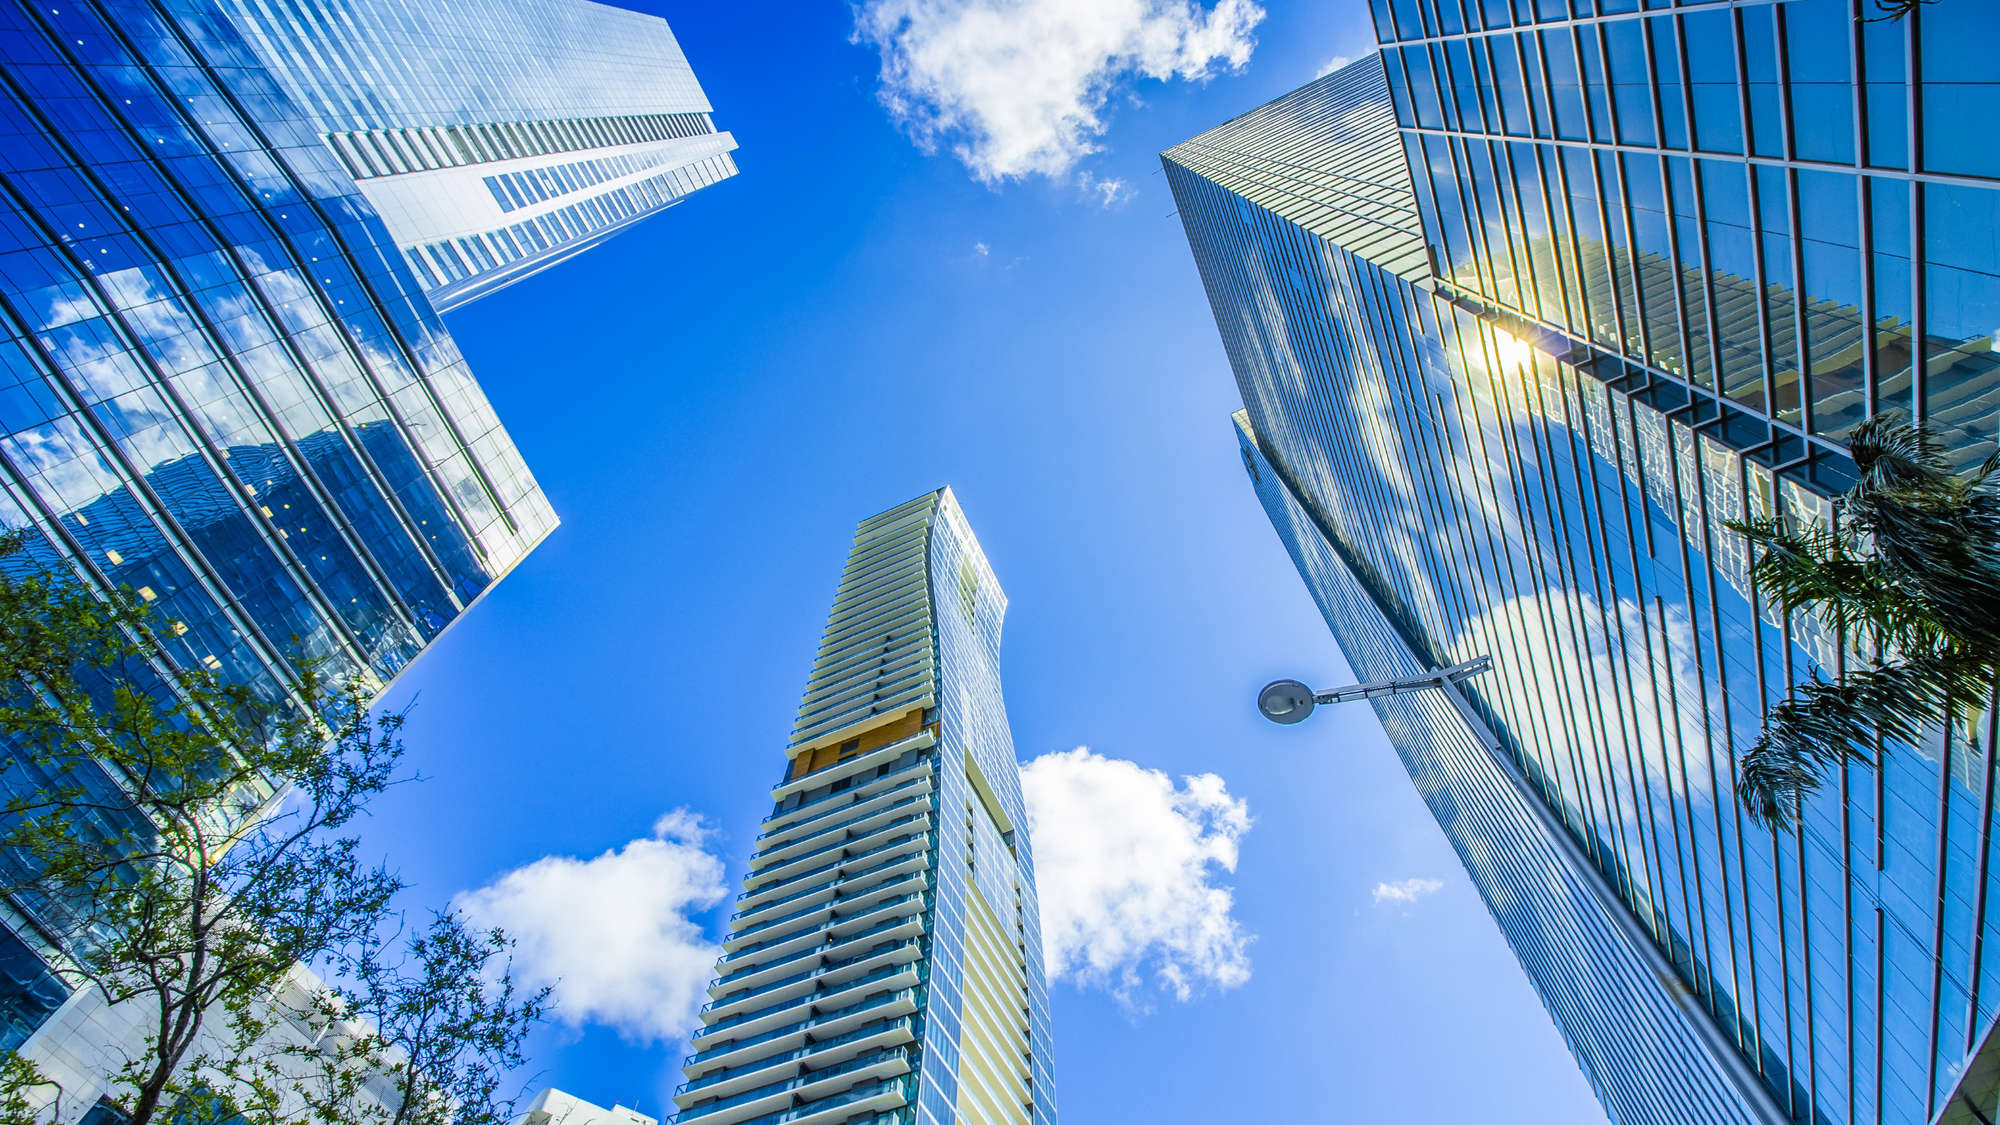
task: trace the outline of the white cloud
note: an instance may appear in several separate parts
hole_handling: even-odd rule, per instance
[[[556,985],[557,1017],[576,1027],[588,1022],[608,1026],[639,1042],[676,1041],[694,1029],[719,949],[688,916],[713,906],[725,896],[723,863],[701,848],[708,833],[697,817],[680,809],[659,818],[650,837],[637,839],[588,861],[552,855],[504,874],[486,887],[458,895],[453,902],[480,926],[500,925],[515,941],[515,974],[526,983]]]
[[[1315,79],[1323,77],[1348,65],[1352,60],[1346,56],[1336,55],[1323,64],[1315,74]]]
[[[882,60],[880,100],[926,153],[943,139],[981,182],[992,183],[1039,174],[1061,179],[1081,157],[1100,149],[1095,140],[1105,132],[1104,107],[1114,88],[1129,76],[1202,80],[1216,69],[1238,69],[1247,63],[1256,42],[1249,32],[1265,15],[1254,0],[1220,0],[1209,10],[1194,0],[863,0],[856,10],[855,39],[878,47]]]
[[[1083,171],[1078,178],[1078,185],[1086,196],[1098,196],[1102,206],[1107,208],[1127,202],[1135,194],[1135,190],[1122,178],[1097,180],[1090,171]]]
[[[974,248],[974,253],[979,256],[984,257],[990,255],[990,248],[983,242],[976,242]]]
[[[1079,749],[1042,755],[1022,768],[1041,911],[1048,975],[1104,986],[1129,1003],[1146,970],[1182,1001],[1204,982],[1227,988],[1247,982],[1251,969],[1246,948],[1253,939],[1231,915],[1233,891],[1213,882],[1218,873],[1235,871],[1239,841],[1252,824],[1247,802],[1230,796],[1219,775],[1184,777],[1179,787],[1164,773]]]
[[[1378,905],[1386,902],[1412,904],[1442,889],[1443,884],[1439,879],[1412,878],[1392,883],[1380,883],[1373,889],[1373,902]]]

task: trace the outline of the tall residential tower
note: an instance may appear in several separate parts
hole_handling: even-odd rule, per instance
[[[1406,676],[1489,654],[1495,669],[1456,688],[1375,702],[1391,740],[1614,1122],[1909,1123],[1976,1110],[1992,1120],[1996,1061],[1984,1047],[2000,1007],[2000,900],[1993,899],[1994,715],[1963,715],[1924,746],[1883,746],[1872,769],[1850,766],[1804,805],[1799,829],[1772,835],[1740,813],[1732,780],[1766,710],[1812,669],[1856,658],[1808,616],[1784,616],[1749,583],[1747,546],[1725,523],[1754,515],[1823,523],[1853,474],[1841,438],[1859,418],[1902,408],[1943,432],[1958,464],[1975,465],[1995,448],[2000,286],[2000,167],[1975,116],[1992,71],[1979,49],[2000,27],[1992,4],[1939,0],[1893,23],[1859,0],[1641,6],[1636,0],[1376,0],[1383,50],[1165,153],[1165,167],[1244,402],[1236,427],[1254,487],[1360,679]]]
[[[1053,1125],[1056,1118],[1039,916],[1021,786],[1000,688],[999,645],[1006,600],[951,491],[944,488],[860,524],[786,752],[787,761],[740,896],[676,1102],[681,1125],[841,1125],[850,1121],[902,1125]]]

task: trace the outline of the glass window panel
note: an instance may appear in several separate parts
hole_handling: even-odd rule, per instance
[[[1581,57],[1593,138],[1599,142],[1614,142],[1613,119],[1610,110],[1604,65],[1597,30],[1589,27],[1579,28],[1577,38]]]
[[[1649,76],[1643,28],[1638,20],[1610,22],[1604,26],[1609,66],[1617,115],[1619,140],[1626,144],[1651,145],[1656,143],[1651,101]]]
[[[1741,153],[1743,149],[1734,35],[1729,11],[1690,12],[1682,17],[1698,148],[1713,152]]]
[[[1522,217],[1524,240],[1535,281],[1532,295],[1524,291],[1524,300],[1539,301],[1539,310],[1531,302],[1526,309],[1556,323],[1566,323],[1560,278],[1545,208],[1543,191],[1535,146],[1515,143],[1508,145]]]
[[[1778,417],[1795,423],[1801,421],[1801,400],[1795,313],[1795,283],[1788,215],[1790,204],[1785,168],[1758,164],[1753,168],[1756,181],[1765,285],[1764,294],[1769,336],[1769,359],[1776,396],[1775,412]]]
[[[1473,69],[1467,40],[1448,40],[1444,46],[1456,102],[1459,127],[1471,132],[1479,132],[1483,127],[1483,116],[1480,104],[1478,79]]]
[[[1632,222],[1639,294],[1647,332],[1648,358],[1652,363],[1685,378],[1672,257],[1672,248],[1660,157],[1642,154],[1629,154],[1625,157],[1626,189]]]
[[[1483,104],[1481,110],[1469,112],[1469,118],[1483,119],[1485,130],[1490,133],[1502,133],[1498,103],[1494,96],[1494,83],[1487,59],[1486,40],[1478,39],[1469,42],[1469,54],[1472,62],[1475,87],[1473,98]],[[1480,97],[1480,91],[1484,91],[1484,97]]]
[[[1794,0],[1783,5],[1794,149],[1798,159],[1846,163],[1854,162],[1854,134],[1851,47],[1852,22],[1845,0]]]
[[[1398,37],[1405,40],[1422,39],[1425,33],[1418,0],[1391,0],[1393,14]]]
[[[1908,167],[1908,114],[1906,76],[1907,23],[1876,21],[1862,24],[1868,163],[1876,166],[1903,169]]]
[[[1992,344],[2000,323],[2000,191],[1952,185],[1924,184],[1925,323],[1925,421],[1944,436],[1955,469],[1975,466],[1995,450],[1995,393],[2000,384]]]
[[[1511,36],[1494,36],[1485,41],[1491,50],[1493,68],[1504,132],[1516,136],[1532,136],[1533,130],[1525,88],[1522,81],[1520,61],[1515,42]]]
[[[1463,16],[1459,7],[1459,0],[1437,0],[1435,15],[1440,34],[1447,35],[1461,34],[1465,30]]]
[[[1600,181],[1609,219],[1606,229],[1607,253],[1620,327],[1623,333],[1623,348],[1627,355],[1639,357],[1643,354],[1636,286],[1625,223],[1627,210],[1624,204],[1616,153],[1599,149],[1596,154]]]
[[[1912,275],[1911,184],[1905,180],[1870,178],[1868,184],[1871,219],[1871,248],[1874,352],[1877,410],[1913,409]]]
[[[1991,141],[1991,116],[2000,92],[2000,67],[1996,67],[1993,47],[2000,34],[2000,5],[1987,3],[1926,5],[1918,32],[1922,83],[1922,158],[1924,170],[1994,177],[2000,175],[2000,146]]]
[[[1714,382],[1709,335],[1708,311],[1695,187],[1691,162],[1687,158],[1669,157],[1665,161],[1673,207],[1674,229],[1680,261],[1679,284],[1684,314],[1682,320],[1687,336],[1687,363],[1690,376],[1698,385],[1713,388]]]
[[[1511,26],[1513,22],[1509,8],[1508,0],[1483,0],[1481,7],[1484,15],[1484,26],[1488,28],[1505,28]]]
[[[1559,150],[1567,180],[1570,219],[1575,233],[1575,249],[1585,295],[1585,310],[1592,339],[1613,349],[1622,348],[1613,294],[1614,279],[1610,270],[1590,149],[1565,147]]]
[[[1653,49],[1654,68],[1662,129],[1661,144],[1668,148],[1687,149],[1688,143],[1685,110],[1677,44],[1671,17],[1650,17],[1646,22]]]
[[[1555,123],[1555,136],[1560,139],[1585,140],[1588,136],[1572,31],[1568,29],[1542,30],[1540,37],[1548,71]]]
[[[1866,415],[1863,352],[1861,245],[1857,177],[1848,174],[1801,170],[1798,174],[1799,216],[1806,354],[1812,401],[1813,432],[1838,436]]]
[[[1780,114],[1780,97],[1775,20],[1776,6],[1757,6],[1740,9],[1742,18],[1742,42],[1750,117],[1752,154],[1780,158],[1785,155]]]
[[[1401,54],[1406,70],[1413,112],[1418,126],[1428,128],[1443,128],[1444,124],[1440,108],[1438,87],[1433,77],[1429,55],[1424,45],[1402,47]]]
[[[1547,112],[1544,87],[1544,71],[1538,53],[1537,40],[1532,32],[1517,33],[1517,41],[1522,51],[1524,73],[1528,85],[1530,110],[1534,134],[1539,137],[1550,136],[1550,128],[1545,116]]]
[[[1737,162],[1702,160],[1700,164],[1713,305],[1717,326],[1716,349],[1722,376],[1721,391],[1754,410],[1763,407],[1763,362],[1759,311],[1760,300],[1755,282],[1755,256],[1746,183],[1746,166]]]

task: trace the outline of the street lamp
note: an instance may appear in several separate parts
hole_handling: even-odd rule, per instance
[[[1306,719],[1318,705],[1384,697],[1457,683],[1491,669],[1491,656],[1481,656],[1430,674],[1374,683],[1354,685],[1317,693],[1298,680],[1282,679],[1265,686],[1258,694],[1258,708],[1266,718],[1276,723],[1290,725]]]

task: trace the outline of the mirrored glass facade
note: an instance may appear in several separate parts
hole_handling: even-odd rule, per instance
[[[765,819],[689,1058],[675,1100],[680,1125],[812,1125],[869,1122],[879,1125],[1053,1125],[1056,1115],[1042,946],[1025,809],[1000,686],[998,645],[1007,601],[949,488],[868,519],[860,525],[806,689],[770,817]]]
[[[2000,1009],[2000,968],[1989,951],[1994,715],[1962,716],[1925,746],[1882,746],[1873,768],[1849,767],[1804,806],[1799,830],[1773,836],[1739,814],[1732,775],[1765,710],[1811,669],[1853,659],[1807,615],[1786,619],[1750,587],[1746,545],[1722,523],[1754,514],[1823,522],[1852,474],[1840,438],[1857,419],[1895,407],[1919,411],[1968,465],[1994,450],[1987,277],[1999,275],[1995,222],[1966,223],[2000,201],[1966,118],[1972,69],[1952,62],[1964,43],[1991,40],[2000,9],[1945,0],[1900,23],[1856,23],[1866,12],[1838,1],[1589,12],[1558,3],[1378,4],[1385,50],[1166,153],[1163,161],[1245,405],[1237,426],[1251,480],[1360,679],[1391,679],[1490,654],[1496,667],[1463,688],[1376,701],[1386,730],[1614,1122],[1924,1122],[1969,1105],[1954,1093]],[[1327,185],[1364,167],[1366,185],[1337,200]]]
[[[222,0],[220,6],[368,197],[439,311],[448,311],[573,256],[707,185],[735,174],[733,136],[715,129],[708,101],[667,23],[657,17],[579,0]]]
[[[293,656],[322,660],[331,676],[384,686],[556,526],[556,518],[381,218],[239,27],[209,0],[8,0],[0,5],[0,524],[33,531],[27,555],[104,590],[128,586],[167,622],[160,664],[211,670],[276,702],[294,688]],[[43,1023],[69,990],[11,935],[0,934],[0,1045],[15,1046]],[[34,925],[2,908],[8,927],[45,952]],[[3,774],[8,786],[33,784],[34,767],[18,760]]]

